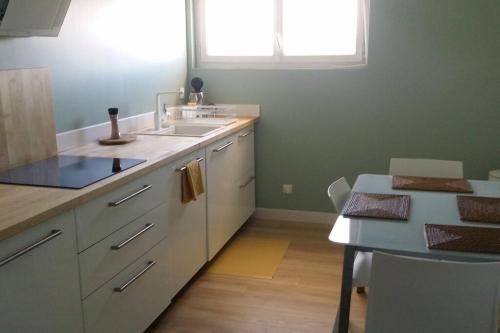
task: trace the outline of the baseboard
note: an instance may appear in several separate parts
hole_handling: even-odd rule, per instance
[[[337,217],[337,214],[331,213],[311,211],[289,210],[282,209],[260,208],[256,208],[253,217],[259,219],[278,220],[282,221],[301,222],[317,223],[326,224],[333,224]]]
[[[57,140],[58,152],[62,152],[69,149],[80,146],[96,141],[100,138],[109,136],[111,129],[110,122],[107,122],[98,124],[65,132],[57,134],[56,138]],[[119,119],[119,127],[121,132],[125,133],[154,127],[154,123],[155,111],[145,113],[121,119]],[[256,104],[237,104],[232,112],[239,117],[249,117],[254,116],[256,117],[260,115],[260,105]]]

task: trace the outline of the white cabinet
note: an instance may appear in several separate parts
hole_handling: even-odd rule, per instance
[[[182,157],[178,160],[104,194],[60,216],[38,225],[18,235],[0,242],[0,332],[81,333],[84,327],[86,333],[106,332],[141,333],[168,305],[171,299],[225,244],[255,210],[255,178],[253,125],[217,142]],[[181,169],[192,159],[199,160],[206,191],[196,200],[186,204],[181,203]]]
[[[78,272],[78,267],[74,217],[71,211],[36,226],[18,235],[0,242],[0,331],[4,332],[41,333],[78,333],[83,331]]]
[[[207,164],[207,212],[208,234],[208,254],[210,261],[239,228],[238,193],[239,189],[237,184],[238,180],[237,168],[234,167],[237,163],[238,156],[235,143],[237,140],[237,135],[232,135],[210,145],[206,148]]]
[[[187,162],[195,159],[199,160],[205,187],[206,189],[205,156],[205,150],[202,149],[184,157],[173,163],[168,166],[166,177],[168,183],[167,206],[167,218],[169,222],[169,247],[171,276],[171,287],[175,295],[198,271],[207,261],[207,241],[206,218],[206,193],[199,196],[197,200],[184,204],[181,201],[181,174],[180,169],[184,167]]]
[[[227,137],[207,147],[206,151],[207,161],[207,186],[208,190],[207,203],[208,247],[210,261],[242,225],[255,210],[254,159],[253,127],[249,127],[236,134]]]

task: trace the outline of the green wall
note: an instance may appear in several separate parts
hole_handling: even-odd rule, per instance
[[[120,106],[120,116],[124,117],[154,110],[156,102],[156,92],[174,89],[185,86],[187,72],[186,55],[185,0],[170,0],[161,4],[163,10],[155,12],[150,10],[157,0],[144,0],[136,3],[129,1],[97,0],[72,0],[64,24],[58,37],[0,38],[0,69],[48,67],[51,73],[57,129],[60,132],[108,121],[107,108],[113,106]]]
[[[485,179],[489,170],[500,167],[500,1],[496,0],[372,0],[371,7],[368,67],[359,69],[327,70],[212,70],[190,69],[190,77],[199,76],[204,79],[206,95],[211,101],[219,103],[261,103],[262,116],[256,130],[257,207],[304,210],[331,211],[331,205],[326,196],[326,187],[337,178],[345,175],[352,185],[357,175],[363,173],[388,173],[389,157],[413,157],[464,160],[466,178]],[[295,194],[287,196],[280,193],[282,183],[293,183]]]

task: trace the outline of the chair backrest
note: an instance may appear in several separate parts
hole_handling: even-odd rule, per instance
[[[499,296],[500,268],[500,263],[462,263],[404,257],[374,252],[371,276],[365,333],[418,333],[422,332],[431,333],[454,333],[461,332],[492,333],[496,332]]]
[[[456,178],[463,178],[463,162],[459,161],[436,160],[430,159],[417,159],[395,158],[391,158],[390,162],[389,173],[391,175],[427,177]]]
[[[327,189],[327,193],[333,204],[338,214],[341,212],[344,205],[351,190],[351,188],[346,179],[342,177],[333,182]]]

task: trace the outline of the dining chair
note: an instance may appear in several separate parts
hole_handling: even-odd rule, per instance
[[[389,174],[392,175],[406,176],[427,177],[456,178],[463,178],[463,161],[457,161],[439,160],[431,159],[419,159],[397,158],[390,158]]]
[[[364,286],[369,286],[370,279],[371,261],[372,254],[367,252],[357,252],[355,257],[353,269],[353,287],[356,287],[357,293],[364,293]],[[351,188],[346,179],[342,177],[333,182],[327,189],[327,193],[333,204],[336,210],[336,212],[340,214],[351,191]]]
[[[378,252],[374,252],[365,328],[365,333],[418,333],[422,332],[431,333],[464,333],[468,332],[481,333],[497,333],[497,318],[499,301],[500,271],[500,262],[478,263],[451,262],[447,261],[405,257]]]

